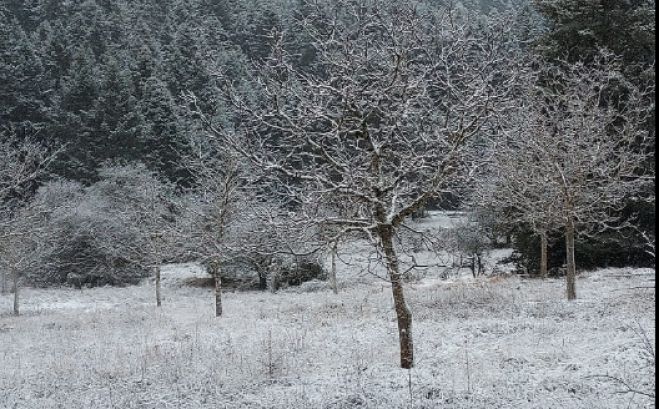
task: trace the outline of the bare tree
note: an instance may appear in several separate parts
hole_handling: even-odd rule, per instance
[[[48,255],[54,250],[49,239],[50,232],[47,225],[46,220],[48,210],[41,201],[31,201],[15,211],[11,218],[0,226],[0,268],[9,272],[12,279],[12,291],[14,296],[13,305],[13,315],[20,315],[20,292],[25,276],[34,270],[40,270]]]
[[[230,270],[247,265],[254,269],[258,275],[260,287],[275,292],[279,284],[279,270],[283,267],[294,268],[320,248],[314,226],[310,226],[306,219],[296,217],[286,209],[286,205],[275,195],[269,194],[250,162],[244,160],[233,150],[224,145],[221,140],[191,133],[188,140],[190,148],[185,161],[188,171],[195,176],[195,186],[186,196],[182,205],[185,214],[179,221],[178,233],[186,239],[187,244],[183,246],[185,254],[201,261],[207,267],[215,282],[215,304],[216,316],[222,315],[222,276]]]
[[[0,221],[0,268],[3,272],[3,285],[6,285],[7,272],[13,282],[11,290],[14,294],[13,313],[19,316],[20,308],[20,291],[25,275],[33,270],[38,270],[48,255],[52,250],[49,238],[49,230],[44,222],[46,215],[46,209],[42,202],[31,199],[23,203],[17,204],[9,211],[8,210],[4,219]]]
[[[2,269],[1,288],[3,294],[7,292],[8,271],[13,278],[14,306],[15,315],[19,312],[18,297],[21,266],[25,265],[33,256],[27,249],[28,243],[34,244],[35,236],[31,235],[32,230],[29,225],[23,225],[26,219],[32,219],[35,213],[24,208],[30,199],[31,193],[35,189],[38,179],[45,174],[47,168],[60,151],[49,149],[31,139],[18,139],[10,128],[0,132],[0,262],[5,265]],[[26,230],[20,231],[19,226]]]
[[[0,177],[0,202],[6,210],[7,204],[11,199],[17,200],[21,198],[27,188],[31,188],[30,184],[36,181],[39,177],[43,176],[47,168],[60,151],[50,150],[30,138],[22,139],[17,138],[10,129],[0,132]]]
[[[341,225],[337,225],[332,223],[325,223],[319,226],[319,239],[325,246],[325,258],[329,254],[330,262],[330,266],[328,274],[330,287],[335,294],[338,294],[339,289],[337,277],[337,261],[339,248],[343,241],[347,241],[356,238],[354,235],[348,235]],[[312,214],[320,215],[320,219],[348,219],[358,213],[360,207],[344,201],[339,197],[332,200],[328,196],[323,203],[315,203],[313,209],[310,209]]]
[[[617,226],[619,211],[624,204],[624,198],[635,193],[644,179],[642,165],[647,156],[645,145],[649,137],[640,125],[648,112],[642,102],[645,93],[624,80],[611,57],[603,54],[601,58],[587,66],[581,63],[555,66],[539,61],[540,68],[531,79],[527,95],[520,98],[521,103],[516,114],[510,117],[513,124],[507,137],[497,148],[495,163],[496,174],[492,181],[494,201],[512,207],[515,220],[528,223],[543,237],[542,270],[546,275],[546,232],[559,228],[564,230],[567,254],[567,299],[576,299],[574,242],[576,234],[592,235]]]
[[[548,272],[548,235],[561,227],[559,195],[554,186],[548,183],[549,175],[542,167],[537,166],[537,154],[526,146],[529,142],[527,138],[539,132],[543,132],[542,126],[537,117],[523,117],[510,131],[509,137],[501,139],[494,146],[494,154],[486,172],[482,172],[478,180],[478,186],[474,191],[473,198],[476,209],[486,209],[496,214],[501,222],[511,226],[528,225],[540,238],[540,253],[539,276],[546,279]]]
[[[178,204],[172,185],[160,179],[152,172],[148,171],[144,165],[138,163],[130,165],[106,166],[100,169],[101,181],[86,189],[86,203],[92,205],[98,223],[104,226],[104,235],[95,238],[94,243],[97,247],[104,250],[107,257],[112,260],[122,260],[143,270],[151,270],[155,279],[156,306],[160,307],[162,303],[160,280],[161,266],[166,259],[173,256],[182,239],[176,229],[176,208]]]
[[[293,269],[319,249],[311,226],[303,224],[304,220],[295,219],[276,202],[259,202],[250,190],[241,185],[243,172],[235,162],[222,160],[215,163],[207,162],[201,165],[207,178],[196,172],[199,187],[186,196],[184,204],[185,209],[184,216],[180,218],[179,233],[188,241],[183,250],[188,257],[192,256],[206,265],[215,282],[215,296],[216,316],[222,315],[222,277],[226,274],[246,274],[255,271],[258,275],[260,288],[275,292],[279,285],[281,268]],[[247,271],[237,272],[246,267]]]
[[[180,220],[178,230],[180,235],[188,240],[188,245],[184,247],[187,253],[200,259],[206,266],[214,279],[215,309],[216,318],[222,315],[222,264],[228,262],[231,236],[229,230],[232,224],[236,222],[236,215],[240,212],[241,200],[239,181],[240,166],[236,160],[223,149],[216,150],[216,146],[194,136],[189,139],[191,149],[186,161],[188,169],[195,177],[197,188],[186,197],[184,215]]]
[[[471,213],[466,219],[460,222],[452,229],[450,229],[450,237],[453,241],[454,247],[453,251],[459,256],[461,262],[459,263],[458,268],[464,267],[462,260],[466,260],[474,278],[479,276],[485,274],[485,268],[483,260],[491,245],[481,225]]]
[[[309,2],[309,15],[299,24],[311,40],[318,62],[312,71],[302,71],[294,67],[285,49],[285,36],[274,31],[271,57],[257,68],[255,76],[259,97],[250,99],[228,83],[226,98],[235,109],[235,126],[227,126],[206,117],[206,124],[213,137],[258,168],[274,193],[286,198],[291,209],[319,225],[336,226],[335,238],[355,231],[369,237],[387,271],[391,283],[399,333],[401,368],[413,368],[412,315],[405,298],[395,236],[410,216],[428,201],[465,183],[475,163],[475,148],[492,128],[490,121],[502,107],[515,76],[506,38],[506,23],[472,19],[448,9],[436,14],[419,11],[411,3],[391,4],[375,0],[364,2],[337,1],[321,5]],[[336,200],[348,203],[356,210],[347,216],[315,211],[316,205]]]

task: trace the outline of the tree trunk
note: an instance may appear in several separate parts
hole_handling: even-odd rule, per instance
[[[215,305],[215,316],[219,318],[222,314],[222,286],[220,270],[220,264],[219,260],[213,260],[210,264],[211,273],[214,278]]]
[[[275,270],[271,270],[268,275],[268,288],[270,292],[274,294],[277,290],[279,285],[279,281],[278,272]]]
[[[215,313],[216,317],[220,317],[222,314],[222,286],[221,279],[220,275],[219,270],[215,276]]]
[[[6,294],[7,292],[7,274],[6,269],[2,269],[2,286],[0,292],[2,294]]]
[[[258,260],[253,263],[257,271],[259,282],[259,289],[264,291],[268,289],[268,272],[270,268],[271,262],[268,260]]]
[[[572,300],[576,299],[576,268],[574,248],[574,239],[575,231],[573,219],[569,218],[567,223],[565,236],[566,242],[567,271],[566,272],[567,294],[567,299]]]
[[[156,303],[157,307],[161,307],[161,271],[160,266],[159,267],[158,265],[154,267],[155,277]]]
[[[19,277],[18,273],[15,269],[13,272],[13,290],[14,294],[13,305],[13,311],[14,315],[18,316],[20,312],[19,309],[19,293],[20,289],[19,282]]]
[[[336,258],[337,246],[333,244],[331,251],[331,262],[330,281],[330,285],[332,289],[335,294],[338,294],[338,287],[336,273]]]
[[[413,353],[412,324],[412,315],[406,303],[401,278],[398,267],[398,258],[394,247],[392,238],[393,234],[391,226],[380,228],[380,237],[385,255],[387,267],[392,286],[392,292],[396,314],[399,334],[400,352],[400,364],[402,368],[409,369],[414,366]]]
[[[267,289],[268,285],[267,273],[264,271],[259,271],[258,275],[259,279],[259,289],[264,291]]]
[[[540,277],[544,279],[548,277],[548,242],[547,233],[544,231],[540,232],[541,242],[541,249],[540,272]]]
[[[423,218],[426,216],[426,210],[425,206],[419,206],[412,214],[412,220]]]

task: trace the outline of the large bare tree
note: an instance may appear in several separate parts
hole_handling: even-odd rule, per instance
[[[620,228],[619,217],[625,198],[631,197],[646,180],[642,166],[648,155],[646,147],[650,136],[641,126],[649,111],[643,102],[647,90],[640,90],[623,78],[612,57],[603,53],[601,57],[587,65],[581,63],[553,65],[539,60],[537,72],[530,79],[526,94],[519,98],[520,104],[516,114],[509,117],[511,124],[508,137],[497,146],[493,169],[496,173],[491,184],[496,193],[491,197],[495,202],[513,209],[515,219],[529,224],[544,238],[548,231],[559,229],[564,231],[567,258],[566,262],[567,299],[576,299],[576,266],[574,248],[575,234],[594,235],[607,229]],[[546,254],[544,249],[542,261],[546,273]],[[546,238],[541,247],[546,250]]]
[[[395,3],[374,0],[368,1],[308,2],[306,15],[299,25],[311,41],[316,60],[312,69],[301,70],[293,65],[293,57],[286,52],[285,33],[272,32],[273,46],[271,56],[255,70],[256,98],[237,91],[238,87],[226,84],[226,96],[235,113],[232,127],[206,117],[206,124],[213,137],[253,164],[270,187],[266,193],[287,198],[291,211],[303,213],[317,225],[331,225],[335,239],[355,231],[369,237],[387,271],[391,283],[400,341],[400,365],[404,368],[413,368],[412,313],[406,302],[395,236],[410,216],[427,202],[466,183],[477,161],[477,146],[493,128],[493,119],[504,106],[515,77],[505,23],[461,14],[449,8],[435,14],[418,10],[411,1]],[[349,204],[355,210],[349,214],[316,211],[317,205],[337,201]]]

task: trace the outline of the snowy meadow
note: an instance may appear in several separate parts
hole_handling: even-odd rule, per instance
[[[12,0],[0,2],[0,409],[486,409],[655,408],[655,17],[654,0],[607,1],[604,13],[601,2],[566,0],[482,0],[463,2],[428,0],[120,0]]]
[[[155,308],[152,280],[127,288],[65,289],[24,289],[22,317],[10,316],[11,296],[0,297],[0,406],[4,408],[584,408],[654,408],[654,390],[655,306],[654,269],[603,269],[579,275],[580,299],[566,302],[564,279],[526,279],[515,276],[474,278],[463,276],[441,280],[429,276],[407,284],[410,307],[415,315],[416,367],[410,371],[399,368],[396,324],[390,285],[370,275],[349,276],[351,268],[339,263],[340,294],[334,295],[322,281],[277,292],[227,292],[224,297],[224,317],[214,317],[212,289],[181,286],[183,279],[199,273],[188,265],[169,266],[163,270],[163,307]]]

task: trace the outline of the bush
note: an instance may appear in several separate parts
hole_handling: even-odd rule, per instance
[[[269,280],[275,277],[275,289],[295,287],[311,281],[326,280],[327,275],[320,261],[310,257],[301,257],[296,263],[293,257],[278,257],[268,257],[269,261],[256,264],[249,257],[238,258],[225,263],[221,268],[222,285],[224,289],[247,290],[267,290]],[[196,287],[214,287],[214,277],[190,279],[185,285]]]
[[[517,268],[517,272],[532,275],[539,275],[540,257],[540,237],[530,229],[520,225],[514,235],[512,243],[513,253],[509,261],[513,262]],[[562,272],[561,268],[565,262],[565,247],[563,237],[559,234],[552,234],[547,238],[549,239],[548,250],[548,259],[547,266],[549,275],[554,276]],[[577,264],[580,268],[579,259],[577,259]]]
[[[108,167],[101,170],[102,181],[86,188],[74,182],[53,181],[42,187],[35,198],[47,210],[46,229],[49,233],[49,244],[42,269],[27,274],[28,281],[40,286],[63,284],[79,287],[86,286],[121,285],[134,284],[149,274],[148,244],[151,215],[162,213],[154,197],[167,189],[141,165]]]
[[[279,271],[278,280],[278,288],[284,288],[292,286],[298,286],[306,282],[313,280],[327,280],[327,275],[320,261],[309,257],[305,257],[298,261],[282,266]]]
[[[600,267],[621,267],[630,266],[645,267],[654,266],[654,260],[644,251],[644,243],[630,232],[627,236],[615,231],[598,235],[596,239],[581,237],[577,237],[575,241],[575,256],[578,269],[592,269]],[[514,261],[518,266],[518,271],[534,275],[539,273],[540,255],[540,238],[527,228],[520,227],[514,235],[513,245],[514,253]],[[563,275],[562,267],[565,263],[566,257],[565,241],[562,232],[550,234],[548,250],[548,270],[550,275]]]

